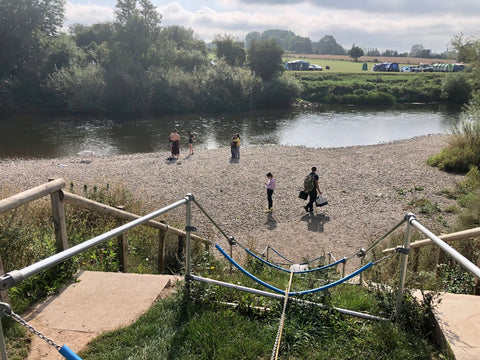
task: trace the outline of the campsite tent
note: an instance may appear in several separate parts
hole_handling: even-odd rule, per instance
[[[291,61],[286,63],[285,66],[286,70],[303,71],[305,71],[309,69],[309,65],[310,65],[308,62],[300,60],[295,60],[297,61]]]
[[[387,71],[396,72],[400,71],[399,65],[396,63],[390,63],[387,62],[383,63],[374,65],[373,69],[371,70],[376,71]]]

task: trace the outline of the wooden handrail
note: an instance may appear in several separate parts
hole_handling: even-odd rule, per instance
[[[457,232],[438,236],[438,237],[446,242],[465,239],[480,236],[480,227],[470,229]],[[436,244],[432,240],[428,239],[424,239],[411,243],[410,246],[411,249],[419,248],[423,246],[432,245]],[[397,248],[389,248],[382,251],[385,254],[393,252]]]
[[[118,219],[130,221],[140,218],[138,215],[103,204],[65,191],[63,191],[64,197],[64,201],[75,206],[95,211],[112,216]],[[144,224],[144,225],[169,232],[182,237],[186,236],[186,232],[157,221],[151,220]],[[209,241],[199,236],[192,234],[191,237],[193,240],[202,241],[208,243]]]
[[[51,181],[30,189],[14,195],[0,201],[0,214],[7,212],[28,203],[53,193],[62,189],[65,187],[65,181],[62,179],[57,179],[52,181]]]

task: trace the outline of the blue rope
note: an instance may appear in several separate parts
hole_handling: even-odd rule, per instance
[[[238,264],[217,244],[215,246],[226,259],[231,263],[245,275],[249,277],[253,280],[266,287],[274,291],[283,295],[285,295],[284,291],[270,285],[257,278],[253,275],[251,274]]]
[[[340,284],[356,276],[366,270],[372,266],[373,266],[373,262],[370,262],[365,265],[354,272],[350,274],[343,278],[331,283],[315,289],[305,290],[305,291],[289,293],[290,296],[301,295],[322,291]]]
[[[343,258],[333,263],[320,267],[312,269],[298,271],[294,271],[295,274],[299,274],[313,272],[323,270],[334,266],[340,263],[345,263],[347,259]],[[279,270],[290,273],[291,271],[292,270],[285,269],[275,264],[268,262],[262,258],[258,256],[249,250],[248,249],[244,249],[245,251],[260,261],[261,261],[270,266]],[[307,263],[302,263],[304,264],[300,264],[300,265],[304,265]]]
[[[285,260],[292,264],[294,264],[294,262],[288,259],[282,255],[274,249],[270,247],[270,249],[274,252],[279,256]]]
[[[322,291],[334,286],[338,285],[356,276],[371,267],[374,263],[370,262],[361,268],[347,276],[341,279],[331,283],[318,288],[297,292],[289,292],[288,294],[289,296],[302,295]],[[257,278],[242,267],[237,263],[217,244],[215,246],[225,258],[244,274],[260,284],[272,290],[285,296],[285,291],[277,288]]]
[[[285,260],[292,264],[294,264],[294,262],[288,259],[281,254],[273,248],[269,247],[269,248],[279,256],[283,258]],[[307,261],[302,263],[299,264],[301,265],[306,265],[311,263],[322,258],[324,256],[320,256],[312,260]]]
[[[58,351],[65,359],[70,360],[82,360],[79,356],[70,349],[67,345],[63,345]]]
[[[310,260],[299,264],[302,265],[306,265],[311,263],[324,257],[325,256],[321,256],[316,258],[312,260]]]
[[[244,249],[246,252],[260,261],[272,267],[282,271],[290,273],[291,271],[287,269],[285,269],[275,264],[273,264],[263,259],[255,254],[249,250],[248,249]]]

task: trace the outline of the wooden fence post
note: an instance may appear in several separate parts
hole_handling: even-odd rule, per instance
[[[64,201],[64,195],[63,191],[59,190],[50,194],[51,199],[52,211],[55,232],[57,253],[62,251],[68,249],[67,231],[65,215]]]
[[[436,266],[435,273],[437,278],[439,274],[439,269],[438,265],[443,264],[445,261],[445,252],[440,248],[438,248],[437,255]]]
[[[480,295],[480,279],[476,278],[475,278],[474,295]],[[479,268],[480,266],[480,254],[478,258],[477,257],[477,262],[476,264]]]
[[[118,255],[119,268],[121,272],[126,273],[127,271],[127,236],[125,232],[124,232],[117,237],[118,250],[117,257]],[[122,225],[126,222],[125,221],[121,219],[117,219],[117,227],[123,226]],[[117,209],[121,210],[125,210],[125,206],[121,205],[116,207]]]
[[[158,270],[159,274],[165,274],[165,244],[166,230],[160,229],[159,230],[159,242],[158,263]]]
[[[417,247],[413,249],[412,266],[412,270],[415,272],[419,271],[418,270],[419,255],[420,251],[420,247]]]
[[[186,240],[184,236],[180,236],[179,234],[178,238],[178,242],[177,255],[180,261],[182,261],[184,252],[185,244],[185,240]]]

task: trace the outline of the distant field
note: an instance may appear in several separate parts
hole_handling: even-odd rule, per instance
[[[369,72],[375,64],[385,62],[394,62],[398,63],[400,67],[408,65],[417,65],[421,63],[433,64],[434,63],[453,63],[457,62],[453,60],[437,59],[410,58],[398,57],[371,57],[363,56],[355,63],[349,56],[343,55],[317,55],[295,54],[289,54],[283,58],[285,62],[297,60],[302,60],[307,61],[312,64],[316,64],[322,66],[324,69],[323,71],[338,72],[362,72],[362,67],[365,61],[368,65]],[[325,70],[327,64],[330,68],[330,70]]]

